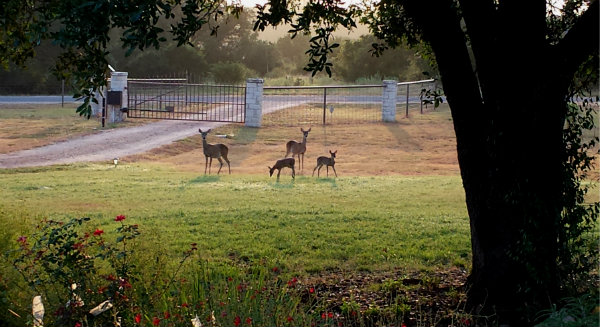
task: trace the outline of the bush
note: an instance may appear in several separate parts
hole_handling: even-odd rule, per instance
[[[258,265],[243,264],[237,267],[211,264],[199,259],[195,242],[184,253],[173,270],[164,269],[163,257],[146,261],[135,251],[141,248],[136,242],[140,233],[138,225],[125,224],[125,216],[119,215],[114,220],[118,223],[113,238],[108,237],[103,229],[86,227],[91,218],[76,218],[64,222],[49,220],[42,221],[31,236],[19,236],[16,241],[17,249],[7,252],[7,256],[32,292],[24,292],[18,289],[11,294],[4,277],[0,286],[0,294],[5,301],[2,306],[12,303],[23,313],[34,296],[40,295],[45,309],[43,320],[44,326],[145,326],[189,326],[196,322],[203,325],[240,326],[311,325],[320,313],[311,314],[302,308],[307,304],[311,305],[317,299],[302,303],[302,295],[310,292],[300,287],[297,278],[283,279],[280,268],[270,266],[265,261]],[[27,317],[17,316],[16,312],[14,321],[2,321],[5,326],[31,324],[34,318],[32,314]],[[192,278],[182,278],[182,274]]]
[[[232,63],[229,62],[225,63],[217,63],[210,68],[216,83],[233,84],[239,84],[244,82],[246,78],[255,77],[258,75],[255,72],[251,70],[244,65],[240,63]]]

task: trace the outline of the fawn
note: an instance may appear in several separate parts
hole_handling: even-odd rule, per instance
[[[306,145],[308,133],[311,131],[311,128],[305,131],[302,127],[301,130],[303,134],[303,138],[302,142],[298,142],[293,140],[286,142],[286,152],[285,157],[288,157],[289,153],[292,153],[292,159],[296,155],[298,156],[299,166],[301,170],[304,167],[303,162],[304,156],[306,149]],[[300,155],[303,155],[301,160]]]
[[[331,157],[329,157],[321,156],[317,158],[317,165],[313,170],[313,174],[312,174],[314,177],[314,173],[316,169],[319,177],[320,170],[323,165],[325,165],[327,169],[327,178],[328,176],[328,169],[330,165],[332,167],[336,177],[337,177],[337,174],[334,165],[335,165],[335,161],[337,150],[334,152],[329,151]]]
[[[229,170],[229,174],[231,174],[230,166],[230,162],[227,157],[228,153],[228,147],[223,144],[211,144],[207,143],[206,138],[207,134],[212,130],[210,129],[204,132],[200,128],[199,131],[201,133],[203,141],[203,151],[206,159],[205,166],[205,175],[208,165],[209,175],[210,173],[210,169],[212,165],[212,159],[215,158],[220,162],[220,166],[217,174],[219,174],[223,165],[223,161],[222,158],[227,162]],[[210,162],[208,161],[210,157]]]
[[[278,170],[277,179],[279,182],[280,173],[282,168],[287,167],[292,169],[292,178],[295,179],[295,169],[294,167],[295,163],[295,159],[293,158],[286,158],[278,160],[277,161],[273,167],[268,167],[269,169],[270,177],[272,176],[275,169],[277,169]]]

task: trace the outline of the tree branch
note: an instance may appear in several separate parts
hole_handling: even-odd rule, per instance
[[[598,54],[600,33],[599,30],[599,0],[594,0],[589,7],[580,17],[571,29],[568,30],[565,36],[555,47],[556,66],[559,70],[559,74],[570,80],[581,64],[593,54]]]

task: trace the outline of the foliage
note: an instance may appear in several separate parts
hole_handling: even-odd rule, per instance
[[[597,290],[592,293],[573,298],[566,298],[560,308],[555,305],[550,309],[543,311],[540,316],[543,321],[535,326],[537,327],[556,327],[560,326],[577,327],[595,326],[599,324],[598,309],[598,305],[597,301],[598,297]]]
[[[241,63],[224,62],[213,65],[211,69],[212,75],[216,83],[231,84],[240,84],[244,82],[246,78],[252,77],[254,73]]]
[[[34,48],[44,40],[53,40],[62,50],[54,67],[54,73],[60,79],[70,80],[75,91],[75,97],[83,99],[83,103],[76,111],[90,118],[93,93],[106,85],[106,78],[109,72],[107,56],[111,29],[121,29],[120,42],[130,55],[135,49],[160,48],[161,43],[166,42],[164,23],[171,26],[167,28],[178,45],[189,44],[190,37],[208,23],[210,18],[218,18],[226,12],[238,13],[240,8],[226,6],[220,1],[169,1],[147,0],[125,1],[96,1],[92,2],[80,0],[26,1],[10,0],[1,2],[0,9],[2,13],[4,27],[0,32],[0,57],[4,66],[11,62],[23,66],[26,60],[34,56]],[[214,34],[218,30],[218,26],[208,26]],[[182,14],[175,15],[176,11]]]
[[[85,231],[90,218],[76,218],[63,222],[47,220],[41,222],[32,236],[20,236],[17,240],[19,248],[8,254],[16,268],[34,293],[42,295],[45,314],[43,320],[45,326],[104,326],[121,324],[133,326],[188,326],[194,320],[213,325],[236,326],[240,325],[267,326],[294,324],[309,325],[314,317],[301,309],[300,296],[303,291],[296,278],[286,279],[281,274],[281,267],[269,266],[266,261],[256,265],[241,263],[236,267],[211,265],[201,260],[188,269],[191,259],[196,256],[197,245],[193,243],[185,252],[172,272],[167,272],[162,257],[157,257],[154,265],[149,265],[136,249],[140,249],[135,243],[139,233],[138,224],[124,224],[125,216],[119,215],[115,219],[120,225],[116,230],[115,242],[110,242],[103,229]],[[26,292],[10,301],[30,301]],[[185,270],[187,278],[180,277]]]

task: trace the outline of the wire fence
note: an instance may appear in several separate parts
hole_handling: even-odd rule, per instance
[[[263,126],[279,126],[329,124],[346,124],[382,122],[382,99],[383,85],[340,85],[336,86],[266,86],[263,90]],[[398,83],[396,115],[397,119],[407,116],[411,112],[417,111],[421,113],[428,109],[423,100],[427,90],[435,90],[436,86],[434,80],[419,81]]]
[[[430,110],[433,106],[426,103],[426,97],[427,91],[435,91],[437,87],[435,80],[423,80],[421,81],[415,81],[398,83],[397,94],[396,119],[400,119],[404,117],[408,117],[410,113],[414,113],[418,112],[422,114],[427,110]]]
[[[336,124],[381,121],[381,99],[382,85],[363,85],[361,86],[322,86],[284,87],[276,86],[263,88],[263,125],[295,125]]]

